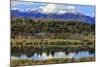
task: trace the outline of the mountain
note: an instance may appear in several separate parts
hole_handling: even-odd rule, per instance
[[[67,20],[76,21],[80,21],[85,22],[91,24],[95,24],[95,17],[93,17],[87,16],[81,13],[73,13],[69,12],[62,14],[52,13],[48,14],[35,11],[26,12],[22,12],[18,10],[11,10],[11,16],[18,17],[32,18],[37,18],[50,19],[60,19]]]

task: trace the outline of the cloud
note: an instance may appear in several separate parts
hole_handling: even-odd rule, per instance
[[[74,6],[65,5],[53,4],[48,4],[43,7],[41,7],[41,12],[44,13],[57,13],[62,14],[68,12],[75,12],[76,11],[76,7]]]
[[[78,11],[75,6],[67,6],[66,9],[67,12],[72,12],[73,13],[78,12]]]
[[[76,7],[71,5],[72,6],[68,5],[58,4],[54,4],[50,3],[52,4],[48,3],[50,4],[44,3],[30,2],[23,2],[15,1],[11,1],[11,9],[14,10],[27,11],[38,11],[44,13],[55,13],[62,14],[68,12],[76,12]]]
[[[76,7],[74,6],[67,6],[67,10],[76,10]]]
[[[57,8],[55,4],[48,4],[45,6],[40,8],[42,8],[42,12],[45,13],[55,13],[57,9],[55,8]]]
[[[24,11],[37,11],[41,9],[40,7],[42,7],[46,4],[44,3],[32,2],[26,2],[22,1],[24,2],[20,1],[22,2],[18,1],[11,1],[11,10],[18,10],[23,12]]]
[[[44,13],[65,13],[65,10],[63,10],[64,8],[64,6],[55,4],[48,4],[43,7],[41,7],[41,12]]]
[[[19,10],[23,12],[24,11],[32,9],[29,7],[34,3],[30,2],[23,2],[15,1],[11,1],[11,10]]]

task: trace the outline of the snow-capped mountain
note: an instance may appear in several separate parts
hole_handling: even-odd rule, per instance
[[[95,24],[95,17],[93,17],[87,16],[79,12],[68,12],[60,14],[56,13],[52,13],[46,14],[48,13],[43,13],[35,11],[31,11],[27,12],[28,11],[23,12],[25,11],[22,12],[18,10],[11,10],[11,16],[20,17],[33,18],[40,18],[47,19],[45,18],[50,19],[61,19],[66,20],[77,21],[81,21],[91,24]]]

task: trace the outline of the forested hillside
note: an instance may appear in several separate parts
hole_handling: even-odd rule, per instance
[[[12,34],[11,32],[12,36],[10,37],[15,38],[32,38],[30,39],[35,38],[39,39],[43,38],[56,39],[78,39],[87,38],[91,38],[89,39],[93,38],[93,37],[95,33],[95,24],[89,24],[84,22],[74,21],[57,20],[43,19],[34,19],[20,18],[16,18],[18,19],[13,19],[15,20],[11,21],[12,26],[11,24],[11,28]]]

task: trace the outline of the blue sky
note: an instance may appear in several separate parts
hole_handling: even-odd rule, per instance
[[[62,14],[68,12],[78,13],[76,12],[80,13],[79,12],[89,16],[93,16],[94,18],[95,14],[95,6],[91,5],[93,6],[87,5],[83,6],[85,5],[79,5],[65,4],[61,4],[47,3],[33,2],[28,2],[16,1],[12,1],[11,4],[11,10],[15,10],[26,11],[38,11],[44,13],[57,13]]]

